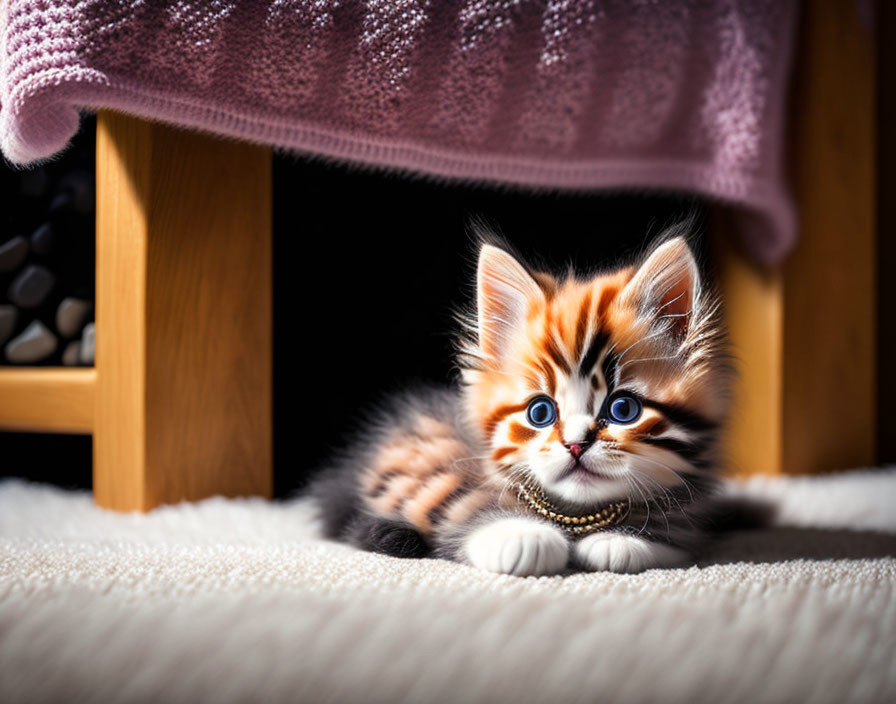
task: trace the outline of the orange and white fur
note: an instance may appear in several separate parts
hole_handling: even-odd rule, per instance
[[[312,487],[327,534],[367,549],[405,557],[433,556],[456,560],[498,573],[544,575],[575,569],[630,572],[685,563],[693,558],[708,530],[720,425],[727,413],[730,370],[717,302],[704,285],[681,226],[666,233],[639,264],[589,276],[556,276],[531,270],[500,246],[482,244],[478,261],[476,312],[467,319],[460,347],[460,389],[421,389],[385,407],[357,446],[317,478]],[[603,527],[589,524],[615,506],[618,519]],[[526,491],[542,500],[535,508],[522,497]],[[590,527],[579,535],[570,530],[578,521]]]

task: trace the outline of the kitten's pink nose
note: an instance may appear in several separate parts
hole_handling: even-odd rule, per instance
[[[574,458],[578,459],[585,451],[590,443],[584,442],[577,442],[575,443],[566,443],[565,445]]]

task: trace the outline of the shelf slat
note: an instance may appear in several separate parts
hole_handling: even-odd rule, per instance
[[[88,434],[93,430],[96,371],[91,368],[16,367],[0,368],[0,430]]]

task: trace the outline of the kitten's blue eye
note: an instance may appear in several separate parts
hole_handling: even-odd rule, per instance
[[[608,415],[610,420],[615,423],[626,424],[634,421],[639,418],[642,412],[642,404],[636,397],[629,395],[620,395],[611,402],[608,409]]]
[[[540,396],[531,400],[528,405],[526,411],[527,420],[532,426],[540,428],[546,427],[553,424],[557,418],[557,410],[554,401],[548,397],[544,396]]]

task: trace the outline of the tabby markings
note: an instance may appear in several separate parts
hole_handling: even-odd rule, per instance
[[[523,404],[507,405],[501,406],[497,408],[488,415],[483,423],[483,427],[487,435],[491,435],[494,431],[495,427],[505,418],[511,414],[520,412],[526,409],[528,403],[521,403]]]
[[[580,309],[576,327],[576,332],[573,353],[573,358],[578,358],[584,346],[589,327],[591,316],[590,306],[592,298],[590,289],[586,294]]]
[[[545,320],[545,337],[542,344],[548,355],[557,367],[563,372],[567,374],[571,373],[571,369],[568,361],[554,338],[552,327],[554,322],[549,308]]]
[[[511,422],[509,429],[508,436],[511,441],[517,444],[522,444],[532,439],[537,435],[537,431],[533,429],[516,422]]]
[[[517,450],[517,447],[503,447],[495,450],[492,455],[492,459],[497,462]]]
[[[425,535],[432,532],[432,525],[430,519],[430,512],[443,503],[447,497],[460,487],[462,480],[458,474],[444,474],[434,476],[424,485],[407,502],[403,512],[406,518]]]
[[[643,404],[645,407],[654,409],[660,412],[674,424],[687,430],[691,430],[699,432],[711,431],[717,429],[717,424],[705,418],[698,413],[673,403],[663,403],[644,399]]]
[[[601,319],[605,318],[608,308],[619,292],[618,288],[611,286],[607,286],[602,292],[599,300],[597,314]]]
[[[484,508],[492,502],[492,496],[488,491],[480,490],[467,493],[448,505],[443,514],[444,520],[455,525],[460,525],[467,521],[478,511]]]
[[[586,378],[594,368],[601,353],[609,342],[609,337],[605,332],[601,331],[594,336],[585,354],[582,358],[578,370],[580,377]]]

